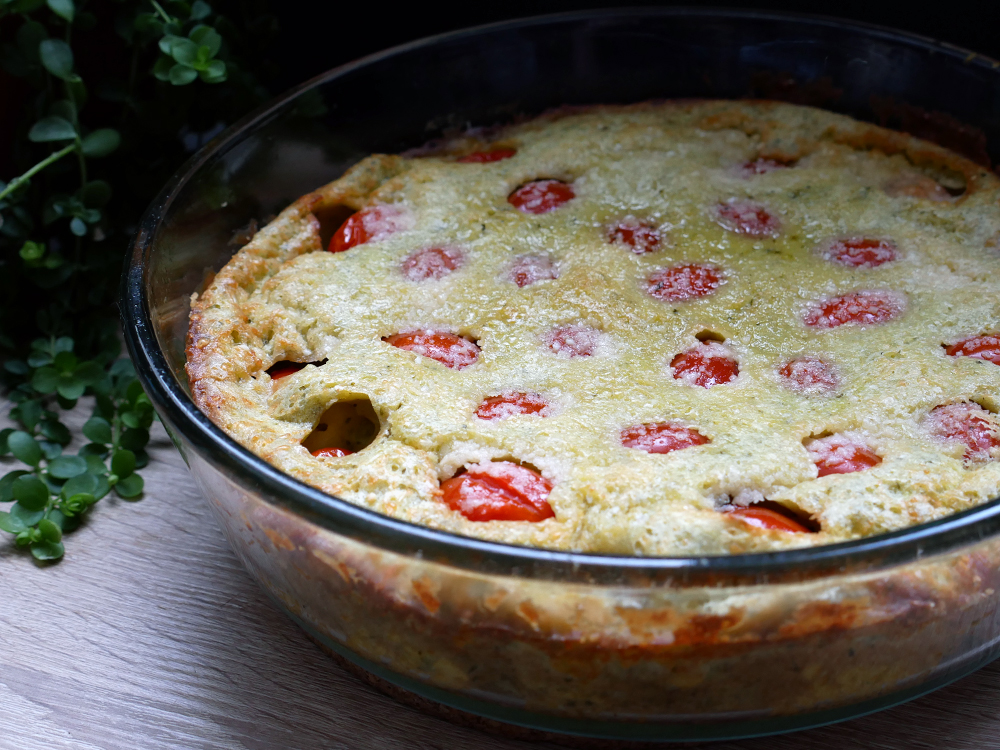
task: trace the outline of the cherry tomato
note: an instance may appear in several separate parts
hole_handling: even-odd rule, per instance
[[[749,525],[766,530],[775,530],[798,533],[809,532],[808,528],[792,518],[769,508],[747,507],[736,507],[722,511],[739,518]]]
[[[407,257],[401,264],[401,270],[404,277],[411,281],[436,280],[442,278],[462,265],[462,254],[456,250],[449,248],[428,248],[414,253]]]
[[[524,287],[540,281],[558,278],[558,270],[550,257],[546,255],[522,255],[515,259],[508,276],[518,287]]]
[[[648,423],[631,426],[621,430],[620,437],[623,447],[635,449],[655,454],[664,454],[678,450],[708,443],[710,439],[696,430],[675,422],[664,422],[660,423]]]
[[[661,235],[655,226],[647,222],[640,222],[630,217],[608,228],[608,242],[626,245],[634,254],[644,254],[654,252],[659,249],[661,242]]]
[[[716,221],[724,228],[735,233],[755,238],[773,237],[777,235],[781,228],[781,223],[777,216],[773,214],[763,205],[749,200],[733,200],[718,204],[715,209]]]
[[[760,157],[758,159],[744,163],[740,168],[741,175],[745,177],[749,177],[783,169],[788,168],[789,165],[780,161],[770,158]]]
[[[728,348],[716,342],[704,342],[698,346],[676,355],[670,362],[674,378],[683,380],[692,385],[706,388],[731,382],[737,378],[739,373],[739,365]]]
[[[965,444],[966,448],[964,459],[971,461],[990,461],[992,450],[1000,445],[1000,425],[992,414],[977,403],[963,403],[938,406],[931,411],[924,420],[924,426],[932,436],[945,441],[958,441]]]
[[[373,205],[365,208],[351,215],[334,234],[328,246],[328,251],[333,253],[342,252],[364,243],[383,239],[396,232],[408,228],[408,216],[404,210],[399,207],[390,205]]]
[[[542,214],[555,210],[574,198],[575,193],[571,185],[561,181],[552,179],[542,179],[526,183],[515,190],[508,198],[508,202],[524,213],[535,214]]]
[[[353,451],[337,447],[324,447],[311,452],[314,457],[328,457],[335,458],[348,456],[353,454]]]
[[[898,256],[896,244],[890,240],[864,237],[850,237],[830,241],[821,251],[822,256],[828,260],[852,268],[874,268],[895,260]]]
[[[866,470],[881,463],[882,459],[863,443],[842,434],[837,434],[813,440],[806,445],[806,449],[811,459],[818,469],[818,477],[834,474],[845,474]]]
[[[486,151],[480,151],[469,154],[458,159],[458,163],[489,163],[499,161],[512,157],[516,154],[516,150],[511,148],[496,148]]]
[[[600,341],[600,333],[594,329],[579,325],[570,325],[554,329],[546,336],[546,345],[554,353],[572,358],[592,356],[595,352]]]
[[[724,283],[725,279],[720,269],[708,264],[684,264],[656,270],[647,278],[647,293],[655,299],[673,302],[703,297],[709,295]]]
[[[453,333],[427,330],[420,330],[394,334],[384,338],[386,342],[396,347],[425,356],[453,369],[463,369],[473,364],[477,359],[480,349],[475,343]]]
[[[534,471],[511,462],[493,462],[472,467],[467,472],[443,482],[441,486],[444,501],[451,509],[459,512],[471,521],[523,521],[536,522],[554,517],[554,513],[547,500],[553,485]]]
[[[906,196],[934,202],[947,202],[953,198],[942,185],[928,176],[915,172],[907,172],[900,175],[885,185],[884,190],[890,197],[897,197]]]
[[[278,380],[293,374],[306,367],[305,363],[300,363],[288,361],[282,361],[273,365],[267,371],[272,380]]]
[[[477,417],[484,420],[495,421],[522,414],[537,414],[544,417],[549,403],[538,393],[509,392],[500,395],[488,397],[481,403],[476,412]]]
[[[873,290],[856,292],[815,302],[808,308],[803,318],[805,324],[810,327],[819,328],[833,328],[848,324],[869,325],[889,322],[900,316],[905,308],[905,300],[901,295],[883,290]]]
[[[786,386],[792,391],[806,395],[816,395],[827,394],[835,392],[839,386],[839,378],[833,365],[813,356],[804,355],[792,359],[782,367],[778,371]]]
[[[1000,334],[986,334],[979,336],[972,337],[944,347],[948,356],[962,356],[985,360],[1000,366]]]

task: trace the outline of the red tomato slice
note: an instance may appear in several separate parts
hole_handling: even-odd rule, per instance
[[[462,262],[462,254],[457,250],[450,248],[428,248],[414,253],[407,257],[401,264],[401,270],[404,277],[411,281],[436,280],[444,277],[461,266]]]
[[[817,467],[819,477],[835,474],[845,474],[866,470],[881,463],[882,459],[863,443],[842,434],[837,434],[813,440],[805,446],[810,458]]]
[[[890,197],[900,197],[905,196],[935,202],[948,202],[953,198],[942,185],[930,177],[916,172],[907,172],[901,174],[885,185],[884,190]]]
[[[704,342],[698,346],[676,355],[670,362],[674,378],[683,380],[691,385],[707,388],[731,382],[739,376],[739,365],[729,348],[717,342]]]
[[[772,213],[763,205],[752,201],[735,199],[719,204],[715,208],[716,221],[724,228],[735,233],[755,238],[775,237],[780,232],[781,223],[778,217]]]
[[[852,268],[874,268],[897,259],[898,255],[895,243],[890,240],[864,237],[849,237],[830,241],[821,250],[821,256],[828,260]]]
[[[788,164],[770,158],[760,157],[758,159],[744,163],[740,168],[741,175],[745,177],[750,177],[775,171],[788,168]]]
[[[801,533],[808,533],[809,529],[797,521],[776,511],[766,508],[748,507],[735,507],[722,512],[738,517],[749,525],[762,529]]]
[[[516,154],[516,150],[511,148],[497,148],[491,150],[474,152],[458,159],[458,163],[492,163],[512,157]]]
[[[304,368],[307,363],[302,363],[287,361],[282,361],[273,365],[267,371],[272,380],[278,380],[293,374]]]
[[[621,430],[620,437],[623,447],[635,449],[655,454],[663,454],[682,449],[709,443],[710,439],[696,430],[674,422],[664,422],[660,423],[648,423],[631,426]]]
[[[634,254],[644,254],[654,252],[659,249],[661,242],[661,235],[655,226],[647,222],[641,222],[629,216],[622,221],[608,228],[608,242],[626,245]]]
[[[905,298],[900,294],[883,290],[853,292],[837,297],[825,299],[812,304],[805,312],[803,320],[807,326],[815,328],[834,328],[846,324],[869,325],[889,322],[900,316],[905,311]]]
[[[559,276],[557,268],[549,256],[541,254],[537,255],[524,255],[516,258],[507,277],[521,288],[543,280],[555,279]]]
[[[353,454],[353,451],[336,447],[324,447],[311,452],[314,457],[330,457],[335,458],[347,456]]]
[[[452,333],[426,330],[419,330],[403,333],[397,333],[384,338],[383,340],[398,348],[413,352],[434,360],[452,369],[463,369],[473,364],[477,359],[480,348],[472,341]]]
[[[962,356],[985,360],[1000,366],[1000,334],[986,334],[979,336],[972,337],[944,347],[948,356]]]
[[[535,214],[542,214],[555,210],[571,200],[575,197],[575,193],[571,185],[561,181],[552,179],[543,179],[529,182],[517,188],[508,198],[508,202],[524,213]]]
[[[540,416],[546,416],[549,404],[541,395],[536,393],[509,392],[500,395],[488,397],[481,403],[476,412],[477,417],[484,420],[495,421],[522,414],[536,414]]]
[[[384,239],[394,233],[408,228],[412,222],[408,213],[398,206],[386,205],[373,205],[365,208],[351,215],[334,234],[328,246],[328,251],[333,253],[342,252],[364,243]]]
[[[957,403],[935,407],[924,420],[924,426],[932,436],[941,440],[962,442],[966,447],[964,459],[978,462],[992,460],[992,450],[1000,446],[1000,425],[992,414],[977,403]]]
[[[596,351],[600,341],[600,332],[594,329],[579,325],[570,325],[555,329],[548,334],[545,341],[548,348],[554,353],[571,358],[592,356]]]
[[[835,392],[839,386],[839,378],[833,365],[813,356],[805,355],[792,359],[782,367],[778,371],[786,387],[795,392],[805,395],[823,395]]]
[[[724,283],[725,279],[721,270],[711,264],[685,264],[656,270],[647,278],[647,293],[657,300],[674,302],[703,297],[709,295]]]
[[[467,472],[443,482],[441,486],[445,503],[471,521],[523,521],[536,522],[551,518],[555,515],[547,500],[553,485],[534,471],[511,462],[493,462],[472,467]]]

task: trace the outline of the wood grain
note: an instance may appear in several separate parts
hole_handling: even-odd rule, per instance
[[[145,473],[147,493],[138,503],[107,498],[98,505],[87,524],[68,538],[64,562],[42,567],[11,545],[0,545],[0,747],[4,750],[156,750],[164,749],[307,750],[410,748],[421,750],[513,750],[554,746],[503,738],[452,725],[399,704],[366,685],[329,659],[268,601],[238,564],[176,451],[157,424],[150,450],[154,460]],[[847,723],[786,736],[715,744],[712,750],[810,750],[944,748],[952,750],[1000,749],[1000,666],[998,662],[938,692],[908,704]]]

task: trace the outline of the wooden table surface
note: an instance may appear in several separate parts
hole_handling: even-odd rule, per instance
[[[329,659],[266,599],[232,554],[185,466],[159,426],[155,424],[144,498],[135,503],[105,497],[84,527],[66,538],[67,557],[59,564],[42,567],[13,546],[0,543],[0,747],[4,750],[151,750],[167,749],[288,750],[413,748],[423,750],[523,750],[556,746],[511,740],[452,725],[399,704],[367,686]],[[1000,661],[946,688],[908,704],[850,722],[786,736],[715,744],[712,750],[842,750],[846,748],[1000,750]]]

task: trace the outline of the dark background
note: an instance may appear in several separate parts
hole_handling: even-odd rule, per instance
[[[593,8],[653,6],[724,7],[782,11],[844,18],[895,28],[941,40],[1000,60],[1000,0],[913,0],[909,2],[886,2],[882,0],[773,0],[710,2],[613,3],[608,0],[491,0],[487,2],[472,0],[459,4],[425,2],[390,3],[365,0],[355,3],[278,0],[270,3],[270,10],[278,17],[280,28],[271,59],[280,71],[270,87],[278,92],[341,64],[398,44],[456,29],[515,18]]]

